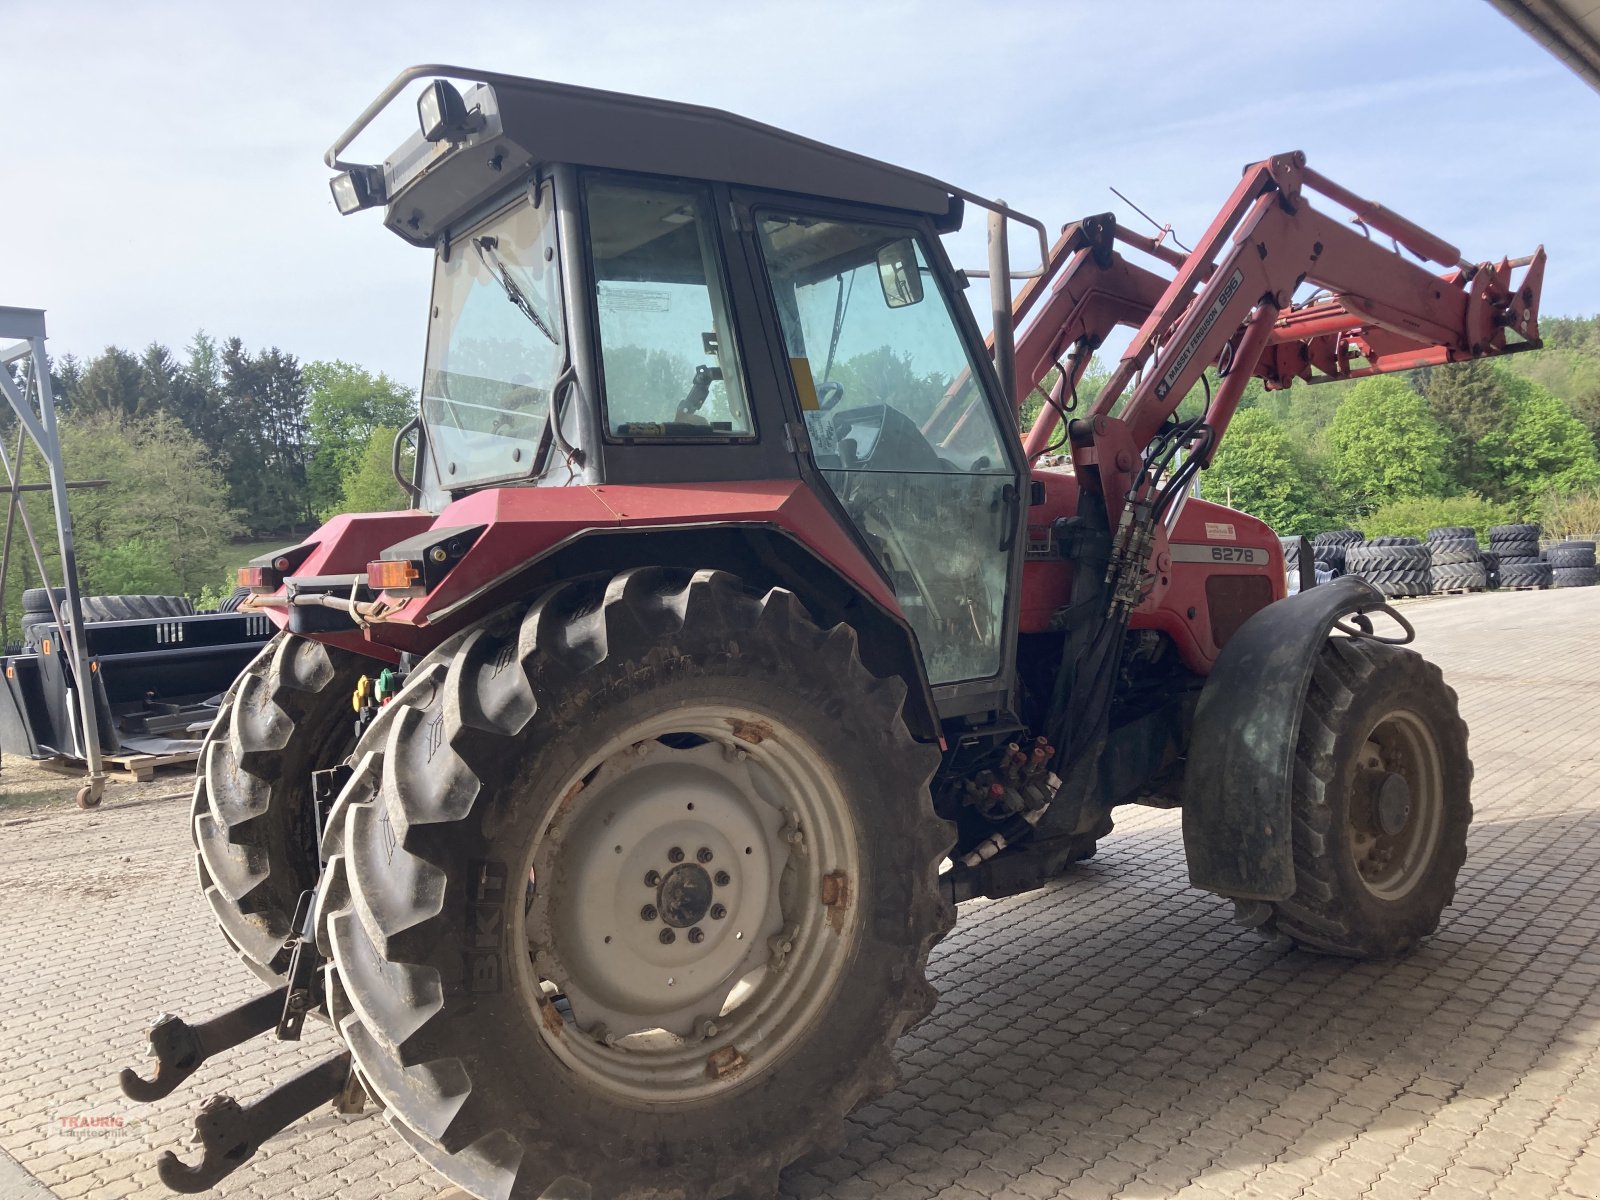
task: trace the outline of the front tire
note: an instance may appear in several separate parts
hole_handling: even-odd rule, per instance
[[[253,972],[275,986],[288,968],[293,916],[300,894],[316,885],[319,870],[310,773],[339,764],[355,742],[351,695],[361,674],[374,668],[374,660],[287,633],[278,633],[230,686],[201,750],[192,805],[191,827],[201,888],[228,943]]]
[[[1445,684],[1439,668],[1415,652],[1361,638],[1333,637],[1327,641],[1317,661],[1302,712],[1292,794],[1293,842],[1296,891],[1288,900],[1253,909],[1265,916],[1261,930],[1322,952],[1368,959],[1389,959],[1405,954],[1436,929],[1443,909],[1453,901],[1456,878],[1465,858],[1473,770],[1455,692]]]
[[[771,1193],[783,1165],[836,1141],[849,1111],[894,1085],[890,1046],[934,1004],[924,972],[929,951],[954,921],[936,878],[954,831],[933,814],[928,784],[939,755],[910,736],[901,714],[905,686],[864,669],[849,626],[820,630],[788,591],[749,596],[731,575],[646,568],[554,588],[523,614],[506,614],[455,636],[422,664],[356,750],[356,773],[333,818],[342,825],[319,908],[319,934],[335,962],[329,1004],[364,1078],[405,1140],[453,1183],[480,1197],[560,1195],[681,1200]]]

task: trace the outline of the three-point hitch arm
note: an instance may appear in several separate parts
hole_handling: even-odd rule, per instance
[[[1206,413],[1187,440],[1203,464],[1209,462],[1251,377],[1261,377],[1268,388],[1389,372],[1538,348],[1538,298],[1545,261],[1542,247],[1528,258],[1471,264],[1453,245],[1372,201],[1365,200],[1315,172],[1298,151],[1253,164],[1192,252],[1185,255],[1097,216],[1068,227],[1053,249],[1044,275],[1022,290],[1014,306],[1017,323],[1033,314],[1017,336],[1015,396],[1028,396],[1054,366],[1061,372],[1025,443],[1031,460],[1047,450],[1092,354],[1118,324],[1138,327],[1111,377],[1066,436],[1081,483],[1102,493],[1113,524],[1137,488],[1154,486],[1143,466],[1145,454],[1209,366],[1221,377]],[[1117,241],[1143,251],[1176,270],[1171,277],[1126,262],[1116,248]],[[1351,211],[1352,220],[1336,220],[1312,206],[1313,191]]]

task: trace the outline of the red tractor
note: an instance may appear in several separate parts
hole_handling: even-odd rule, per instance
[[[1089,218],[1048,247],[1039,222],[948,184],[717,111],[483,72],[424,66],[402,73],[328,153],[340,211],[378,208],[395,234],[435,255],[409,511],[337,517],[303,543],[256,561],[242,580],[281,632],[230,691],[203,753],[192,817],[202,887],[228,940],[272,990],[201,1025],[166,1017],[151,1030],[157,1077],[123,1076],[130,1096],[165,1096],[209,1055],[268,1030],[296,1038],[308,1013],[331,1021],[347,1049],[248,1105],[215,1097],[199,1115],[200,1164],[164,1157],[162,1177],[180,1191],[208,1188],[291,1120],[332,1099],[376,1098],[399,1135],[446,1177],[478,1197],[704,1198],[770,1195],[785,1165],[836,1144],[849,1111],[894,1086],[894,1040],[935,1005],[924,967],[962,900],[1034,889],[1095,850],[1119,804],[1179,805],[1192,883],[1232,901],[1239,924],[1328,953],[1389,959],[1426,938],[1451,900],[1471,814],[1466,729],[1438,669],[1403,647],[1406,621],[1352,577],[1288,597],[1280,541],[1263,522],[1192,495],[1247,383],[1346,378],[1535,348],[1542,258],[1484,264],[1284,155],[1254,164],[1192,254]],[[971,204],[989,212],[994,338],[986,345],[941,245]],[[419,131],[380,166],[338,157],[376,114],[420,78]],[[1092,354],[1118,324],[1138,330],[1098,396],[1076,394]],[[1006,222],[1035,230],[1044,259],[1013,302]],[[1018,431],[1019,403],[1050,383],[1032,431]],[[1354,223],[1313,208],[1313,191],[1352,212]],[[1185,416],[1179,402],[1203,387],[1209,402]]]

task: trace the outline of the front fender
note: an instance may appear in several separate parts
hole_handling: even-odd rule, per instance
[[[1264,900],[1286,899],[1295,890],[1290,793],[1301,712],[1316,659],[1336,620],[1385,605],[1385,598],[1364,579],[1345,576],[1264,607],[1245,622],[1222,650],[1200,695],[1190,736],[1184,783],[1183,836],[1191,883],[1198,888],[1229,897]]]

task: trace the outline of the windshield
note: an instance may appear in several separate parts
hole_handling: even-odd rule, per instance
[[[452,243],[437,259],[423,391],[422,413],[439,477],[445,488],[526,474],[534,467],[552,392],[567,360],[556,250],[554,205],[546,182],[537,206],[527,197]]]

